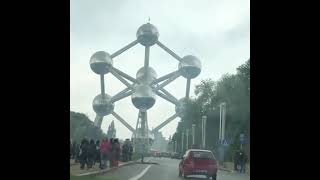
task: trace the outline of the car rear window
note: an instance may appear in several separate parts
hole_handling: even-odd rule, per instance
[[[190,156],[195,159],[215,159],[212,153],[211,152],[197,151],[192,151],[191,153],[190,151]]]

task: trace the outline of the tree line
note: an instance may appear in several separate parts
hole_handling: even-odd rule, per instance
[[[224,102],[226,103],[226,125],[225,136],[229,144],[226,154],[226,160],[231,160],[232,154],[234,151],[240,148],[240,139],[239,137],[241,133],[245,134],[246,140],[245,144],[243,148],[247,153],[249,158],[250,152],[250,74],[250,59],[237,68],[236,74],[224,74],[219,80],[215,81],[209,78],[201,81],[201,83],[195,86],[195,93],[196,97],[190,98],[185,103],[185,109],[180,121],[175,132],[170,140],[169,144],[172,147],[174,141],[178,142],[177,150],[181,152],[182,131],[186,134],[186,129],[189,129],[189,147],[190,149],[192,140],[191,131],[192,124],[196,124],[195,133],[195,144],[200,145],[201,143],[201,118],[203,115],[207,115],[206,138],[206,144],[209,149],[215,150],[218,144],[219,132],[220,110],[220,104]],[[186,147],[186,135],[184,138],[184,147]]]
[[[70,138],[73,140],[77,141],[78,143],[85,137],[87,137],[89,139],[100,140],[103,138],[107,137],[105,133],[99,128],[95,126],[94,125],[92,121],[84,114],[71,111],[70,112]]]

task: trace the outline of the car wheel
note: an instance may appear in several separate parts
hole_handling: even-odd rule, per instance
[[[216,180],[217,179],[217,175],[215,173],[212,177],[212,180]]]

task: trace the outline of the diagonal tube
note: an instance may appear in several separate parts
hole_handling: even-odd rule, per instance
[[[181,61],[182,58],[180,57],[172,51],[159,41],[156,42],[159,47],[160,47],[172,56],[179,61]]]
[[[113,67],[113,70],[121,76],[134,83],[138,83],[138,81],[136,79],[125,73],[120,70]]]
[[[163,88],[161,88],[160,91],[161,91],[166,95],[172,99],[175,99],[173,100],[177,102],[179,100],[176,98],[171,94]]]
[[[124,89],[112,97],[111,96],[111,100],[109,101],[113,102],[115,98],[116,99],[120,96],[121,96],[130,90],[131,89],[127,87],[127,88]]]
[[[166,75],[163,76],[153,81],[151,84],[156,84],[163,81],[168,79],[173,76],[179,73],[178,69],[177,71],[175,71]]]
[[[164,87],[179,77],[181,75],[178,73],[174,75],[158,86],[153,90],[158,91],[160,89]]]
[[[113,111],[111,114],[117,119],[126,127],[132,132],[134,133],[135,131],[133,127],[132,127],[122,118],[115,112]]]
[[[119,55],[130,48],[136,45],[138,42],[137,40],[136,40],[132,42],[119,50],[111,55],[110,57],[113,58]]]
[[[133,91],[128,91],[130,92],[126,92],[118,95],[111,98],[111,103],[113,103],[127,97],[131,95],[132,95]]]
[[[179,105],[178,101],[176,101],[173,99],[169,97],[164,94],[160,93],[162,92],[156,91],[156,94],[162,98],[168,101],[169,102],[170,102],[177,106]]]
[[[166,120],[154,129],[153,128],[153,132],[157,132],[158,131],[163,127],[169,123],[177,117],[178,117],[179,114],[175,114],[173,115]]]
[[[112,74],[124,84],[129,88],[133,90],[133,88],[131,84],[130,84],[123,78],[112,68],[110,68],[110,73]]]

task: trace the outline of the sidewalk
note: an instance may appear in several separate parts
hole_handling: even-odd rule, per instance
[[[235,174],[234,167],[234,163],[232,162],[225,162],[224,165],[219,165],[219,170],[231,172],[234,172]],[[250,164],[246,164],[246,174],[250,174]]]
[[[101,169],[99,168],[99,164],[97,164],[92,168],[88,169],[86,168],[82,170],[80,169],[80,165],[79,163],[75,163],[74,160],[70,160],[70,174],[76,176],[96,175],[103,174],[108,172],[119,168],[123,166],[128,165],[141,161],[141,159],[137,159],[139,160],[133,161],[123,162],[119,161],[119,166],[117,167],[110,168],[109,166],[105,169]],[[150,158],[145,158],[147,163],[147,161],[150,161]]]

